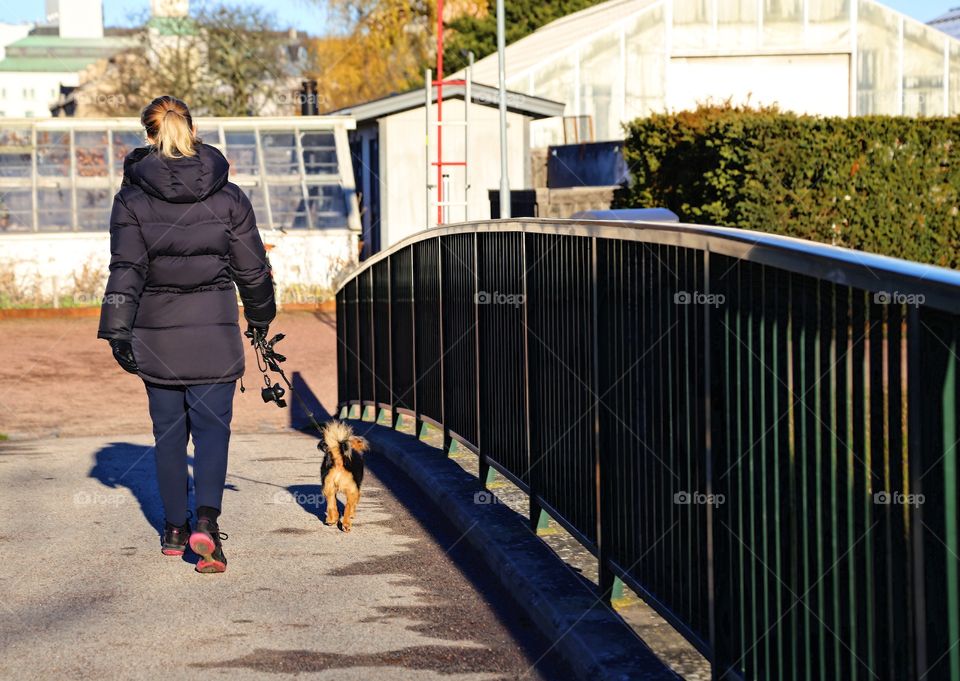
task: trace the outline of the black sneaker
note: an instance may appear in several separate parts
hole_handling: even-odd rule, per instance
[[[165,527],[162,539],[162,551],[163,555],[172,556],[183,556],[191,533],[189,519],[183,525],[177,526],[165,521]]]
[[[222,550],[221,540],[226,540],[229,536],[219,531],[216,521],[201,516],[197,523],[197,527],[189,537],[190,548],[201,557],[196,566],[196,571],[202,573],[223,573],[226,569],[227,560]]]

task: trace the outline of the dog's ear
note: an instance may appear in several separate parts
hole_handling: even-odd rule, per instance
[[[366,439],[359,436],[352,436],[349,441],[350,442],[350,446],[354,451],[363,452],[367,451],[370,448]]]

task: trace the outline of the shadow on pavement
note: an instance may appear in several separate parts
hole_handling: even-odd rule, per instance
[[[110,489],[128,488],[139,503],[141,512],[147,520],[158,532],[162,530],[164,521],[164,512],[156,481],[155,463],[153,447],[123,442],[112,442],[95,453],[95,462],[88,475]]]
[[[289,486],[286,488],[299,506],[308,513],[315,516],[323,523],[326,516],[326,503],[322,493],[322,486],[319,484],[300,484]],[[344,502],[337,498],[338,512],[342,515],[344,508]],[[319,466],[316,474],[319,479]]]
[[[290,427],[296,430],[308,430],[316,436],[315,430],[312,426],[304,408],[304,403],[320,425],[333,418],[328,410],[324,407],[303,378],[301,372],[293,371],[291,380],[293,391],[300,399],[292,396],[287,400],[290,406]]]
[[[124,442],[113,442],[96,452],[94,465],[87,476],[95,479],[108,488],[115,489],[125,487],[134,495],[145,518],[158,534],[158,539],[164,528],[165,515],[156,479],[154,447]],[[192,509],[194,505],[192,477],[188,477],[188,508]],[[190,551],[186,551],[183,560],[194,565],[199,559]],[[227,483],[224,490],[237,490],[236,485]],[[188,455],[187,460],[188,466],[192,465],[194,456]]]

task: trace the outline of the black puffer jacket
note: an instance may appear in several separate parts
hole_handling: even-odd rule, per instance
[[[276,316],[273,281],[250,201],[242,191],[228,180],[229,164],[220,152],[209,145],[197,145],[197,156],[166,160],[151,148],[134,149],[125,159],[123,185],[116,196],[111,217],[111,261],[98,334],[99,338],[131,340],[142,379],[152,383],[175,385],[229,382],[241,377],[244,367],[243,343],[239,328],[235,283],[243,302],[246,319],[255,326],[266,326]]]

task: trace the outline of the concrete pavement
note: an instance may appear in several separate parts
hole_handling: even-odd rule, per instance
[[[469,546],[390,463],[371,456],[355,527],[349,535],[323,525],[315,440],[306,434],[234,435],[221,529],[231,535],[224,545],[230,566],[224,575],[197,575],[188,560],[160,555],[157,531],[163,516],[154,478],[149,436],[52,439],[0,443],[0,678],[194,678],[199,674],[251,680],[270,674],[295,674],[302,679],[550,679],[567,677],[548,644],[481,567]]]

